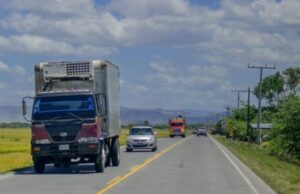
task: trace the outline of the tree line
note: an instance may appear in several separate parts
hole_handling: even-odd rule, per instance
[[[283,159],[300,163],[300,67],[290,67],[282,71],[278,71],[271,75],[265,77],[262,81],[262,99],[267,103],[262,109],[262,123],[272,123],[272,129],[268,131],[264,130],[262,137],[264,142],[263,144],[269,151],[269,153]],[[232,131],[222,128],[222,121],[219,121],[216,126],[217,131],[235,139],[246,141],[255,142],[258,133],[255,129],[248,132],[247,129],[248,108],[245,104],[242,108],[233,110],[231,115],[226,122],[230,122],[234,126],[234,130]],[[257,123],[257,108],[253,105],[249,107],[250,111],[249,117],[251,123]],[[259,93],[259,84],[258,82],[254,89],[253,93],[258,99]]]

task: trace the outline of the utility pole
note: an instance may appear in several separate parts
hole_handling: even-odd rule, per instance
[[[247,90],[241,89],[234,89],[236,90],[231,90],[231,92],[233,92],[237,93],[237,98],[238,96],[237,101],[237,108],[239,111],[240,107],[240,93],[243,92],[247,92]]]
[[[224,107],[226,110],[226,117],[228,118],[230,115],[230,111],[231,107],[228,105],[224,105]]]
[[[247,133],[248,141],[250,141],[250,95],[251,89],[252,88],[248,87],[248,92],[247,107]]]
[[[258,69],[260,70],[260,74],[259,91],[258,107],[257,120],[257,131],[259,131],[258,140],[258,142],[261,149],[261,131],[260,127],[261,117],[261,99],[262,87],[262,83],[263,69],[276,69],[276,66],[275,65],[271,66],[267,65],[268,64],[261,66],[257,66],[248,64],[248,68],[253,68]]]

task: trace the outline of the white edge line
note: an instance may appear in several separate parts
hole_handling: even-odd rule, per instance
[[[11,173],[8,173],[0,175],[0,181],[5,180],[8,178],[13,177],[14,174],[10,172]]]
[[[220,143],[219,143],[213,138],[211,138],[213,141],[217,146],[220,150],[231,163],[239,173],[242,177],[252,190],[255,194],[259,194],[259,193],[252,183],[251,182],[241,170],[238,166],[231,158],[224,150],[220,145]]]

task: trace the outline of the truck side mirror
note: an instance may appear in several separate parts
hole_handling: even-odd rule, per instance
[[[31,120],[27,119],[26,114],[27,116],[27,106],[26,99],[33,99],[33,97],[24,97],[22,101],[22,112],[23,116],[26,121],[31,122]]]

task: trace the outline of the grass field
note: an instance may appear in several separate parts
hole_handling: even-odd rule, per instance
[[[22,168],[31,166],[32,162],[30,152],[30,142],[31,136],[30,129],[22,128],[18,129],[0,128],[0,173],[2,173]],[[120,144],[123,145],[125,144],[128,131],[128,129],[122,129],[120,136]],[[168,130],[161,130],[157,129],[157,137],[160,138],[169,136]]]
[[[221,136],[213,136],[222,143],[250,168],[259,176],[279,194],[300,194],[300,166],[290,163],[283,161],[278,160],[277,158],[272,156],[268,154],[266,150],[258,148],[258,146],[249,144],[244,142],[240,142],[234,141],[230,143],[225,137]]]
[[[30,131],[29,129],[15,129],[1,128],[0,131],[0,173],[1,173],[14,169],[25,168],[23,167],[31,166],[32,164],[30,153],[30,140],[31,136]]]

